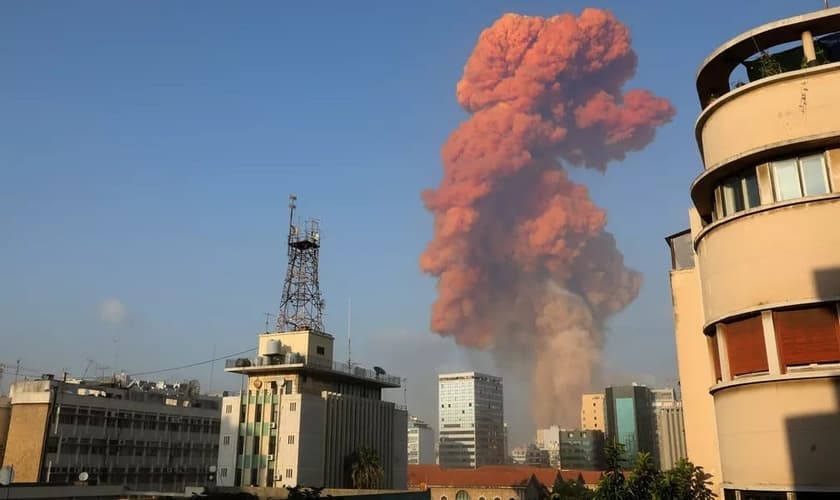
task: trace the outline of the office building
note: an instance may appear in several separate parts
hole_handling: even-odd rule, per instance
[[[382,400],[382,389],[400,387],[400,377],[387,374],[379,367],[373,370],[333,361],[333,336],[315,331],[304,330],[259,334],[257,355],[254,359],[238,358],[226,361],[226,371],[247,376],[247,390],[237,399],[223,401],[224,432],[220,435],[219,480],[229,484],[231,470],[233,474],[232,485],[278,487],[298,485],[333,488],[352,487],[347,465],[361,448],[370,448],[375,452],[383,468],[384,476],[379,488],[396,489],[405,488],[407,453],[407,414],[404,408]],[[226,468],[227,478],[221,477]]]
[[[559,467],[560,463],[560,430],[559,426],[554,425],[547,428],[537,430],[535,443],[538,448],[545,451],[548,455],[550,466]]]
[[[663,470],[671,469],[681,459],[687,458],[682,402],[676,397],[676,391],[672,388],[664,388],[662,389],[651,389],[651,400],[654,422],[654,429],[657,445],[655,456],[656,464]]]
[[[654,426],[655,430],[657,445],[656,461],[662,470],[667,470],[673,468],[679,460],[687,458],[687,452],[685,436],[683,407],[681,401],[675,401],[672,404],[654,407],[653,411],[655,422]]]
[[[429,464],[435,464],[435,435],[434,431],[427,423],[415,416],[411,416],[408,421],[408,432],[407,436],[408,450],[408,465]]]
[[[439,374],[439,464],[445,467],[476,467],[503,464],[504,460],[503,386],[501,378],[475,372]]]
[[[608,432],[606,436],[608,441],[621,443],[624,447],[624,459],[626,463],[631,464],[635,462],[636,456],[640,452],[656,453],[656,443],[653,428],[653,422],[650,391],[647,387],[639,385],[608,387],[605,392],[605,404]]]
[[[598,430],[561,429],[559,434],[560,444],[559,442],[560,453],[559,466],[565,469],[598,470],[603,470],[605,466],[604,461],[604,453],[605,437],[603,432]]]
[[[606,416],[604,404],[604,393],[598,393],[596,394],[583,394],[581,408],[581,430],[596,430],[606,434]]]
[[[120,485],[136,490],[182,492],[188,487],[210,486],[215,483],[213,472],[218,453],[220,399],[198,395],[198,383],[177,384],[131,381],[125,378],[106,383],[55,380],[49,375],[40,380],[15,383],[11,388],[11,414],[3,466],[15,467],[14,481],[22,483],[70,483],[85,471],[90,481],[97,484]]]
[[[696,82],[701,111],[694,130],[705,168],[691,185],[690,230],[667,237],[672,253],[671,282],[689,459],[707,467],[723,490],[722,498],[791,498],[832,498],[840,494],[840,479],[836,465],[836,451],[840,445],[840,345],[838,323],[840,281],[840,141],[840,8],[831,8],[772,22],[737,36],[716,49],[700,66]],[[746,80],[732,84],[735,69],[745,68]]]

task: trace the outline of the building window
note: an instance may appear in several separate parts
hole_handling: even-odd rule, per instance
[[[446,498],[448,497],[444,495],[440,497],[440,500],[449,500]]]
[[[749,317],[723,324],[728,355],[731,375],[735,376],[759,373],[768,371],[768,365],[761,315]]]
[[[291,478],[293,475],[293,469],[286,469],[286,470],[285,474],[286,478]]]
[[[723,211],[722,216],[728,216],[760,205],[758,182],[755,168],[751,168],[746,171],[723,182],[720,187],[721,204]]]
[[[824,363],[840,363],[840,329],[838,325],[837,310],[834,304],[826,305],[773,312],[773,317],[780,363],[783,370],[790,367]]]
[[[296,402],[290,402],[289,405],[289,411],[296,411]]]
[[[232,412],[232,405],[226,405],[225,412],[227,414],[231,414]]]
[[[773,180],[774,196],[776,201],[781,201],[829,193],[829,181],[823,154],[808,156],[773,162],[771,166]]]
[[[230,436],[224,436],[223,439],[223,445],[227,445],[226,446],[230,444]]]
[[[467,491],[463,490],[459,490],[456,494],[455,500],[470,500],[470,497]]]
[[[224,467],[220,469],[220,476],[224,478],[225,477],[227,477],[227,473],[228,469]]]
[[[295,443],[295,436],[293,435],[289,435],[287,438],[287,443],[291,445]]]
[[[322,346],[317,346],[316,349],[317,354],[322,355],[326,354],[325,353],[325,348]]]

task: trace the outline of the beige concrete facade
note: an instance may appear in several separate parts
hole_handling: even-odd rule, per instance
[[[38,482],[41,470],[49,411],[49,403],[46,401],[15,405],[12,408],[3,466],[13,466],[15,473],[15,482]]]
[[[11,414],[11,399],[0,395],[0,465],[2,467],[5,450]]]
[[[607,424],[605,410],[605,397],[603,393],[596,394],[583,394],[581,406],[581,430],[598,430],[606,434],[607,430]]]
[[[752,498],[760,493],[768,498],[791,498],[816,493],[840,495],[840,479],[836,465],[836,451],[840,442],[840,251],[840,99],[840,54],[831,49],[840,29],[840,8],[832,8],[767,24],[728,41],[702,64],[696,84],[703,109],[695,129],[705,168],[691,186],[690,230],[667,238],[672,250],[672,285],[677,353],[684,406],[688,458],[705,467],[726,498]],[[741,61],[760,56],[768,61],[749,74],[750,82],[729,89],[730,73]],[[801,45],[802,65],[775,63],[772,55],[782,44],[789,52],[792,43]]]
[[[333,338],[326,334],[309,331],[264,333],[258,336],[258,357],[227,360],[226,371],[247,376],[247,389],[239,398],[227,398],[223,401],[222,430],[220,436],[218,485],[226,486],[282,487],[300,485],[318,487],[352,487],[347,472],[347,460],[364,445],[375,451],[384,471],[383,486],[389,488],[405,488],[407,460],[407,411],[381,399],[381,389],[399,387],[400,378],[356,366],[333,362]]]

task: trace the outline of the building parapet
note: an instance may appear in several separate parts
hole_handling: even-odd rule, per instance
[[[316,360],[308,359],[304,356],[297,354],[293,356],[259,356],[251,358],[230,358],[225,361],[225,371],[240,372],[256,371],[269,367],[278,367],[299,368],[339,373],[359,378],[378,382],[378,383],[394,387],[400,387],[401,383],[400,377],[386,374],[382,369],[376,368],[372,370],[353,364],[349,364],[341,362]]]

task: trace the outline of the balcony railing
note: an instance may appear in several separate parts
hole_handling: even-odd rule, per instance
[[[369,369],[356,365],[350,365],[340,362],[329,362],[317,360],[307,360],[304,356],[297,354],[292,355],[262,356],[251,358],[235,358],[227,359],[225,363],[225,369],[274,366],[301,366],[307,368],[337,372],[365,379],[378,381],[386,384],[399,386],[401,382],[400,377]]]

